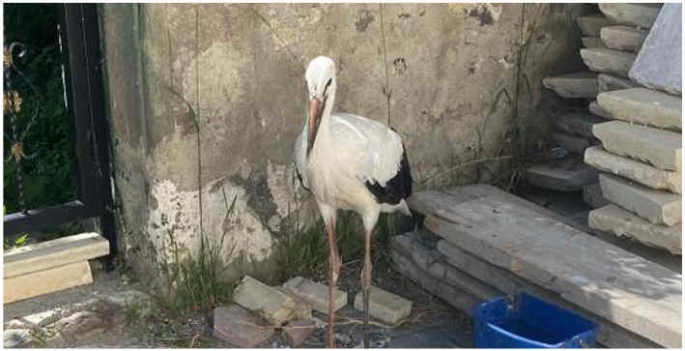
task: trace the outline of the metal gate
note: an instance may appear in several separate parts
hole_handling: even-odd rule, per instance
[[[4,236],[40,230],[45,228],[80,220],[99,218],[102,235],[110,242],[110,254],[105,261],[107,269],[111,269],[117,251],[110,172],[110,140],[104,105],[103,76],[103,63],[100,45],[97,4],[63,4],[59,16],[60,38],[62,47],[67,116],[70,124],[70,134],[76,160],[75,173],[76,199],[62,204],[42,208],[21,210],[4,216]],[[5,61],[5,103],[13,104],[12,95],[6,93],[12,91],[11,82],[7,76],[14,73],[11,59],[8,66],[7,55]],[[21,143],[14,142],[11,148],[22,148]],[[9,51],[10,58],[14,55]]]

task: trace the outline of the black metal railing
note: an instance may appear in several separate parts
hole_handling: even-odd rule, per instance
[[[48,207],[30,209],[24,193],[22,163],[27,157],[23,142],[31,126],[30,120],[19,127],[17,116],[22,104],[22,98],[12,86],[12,75],[17,72],[12,60],[21,56],[25,48],[20,44],[10,44],[4,51],[4,82],[5,86],[4,105],[5,117],[11,119],[9,139],[11,162],[15,162],[15,173],[19,203],[19,211],[4,216],[4,235],[32,232],[76,221],[99,217],[102,233],[110,242],[109,264],[116,253],[116,243],[110,173],[110,143],[104,105],[103,74],[96,4],[65,4],[60,6],[59,23],[60,32],[59,37],[62,51],[66,110],[69,122],[70,136],[75,157],[74,175],[76,188],[76,198],[72,201]]]

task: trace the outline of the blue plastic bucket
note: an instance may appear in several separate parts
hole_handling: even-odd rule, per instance
[[[481,304],[474,313],[475,323],[474,333],[475,347],[480,348],[570,348],[593,347],[595,343],[598,328],[597,324],[581,316],[531,295],[523,292],[517,295],[513,301],[507,297],[498,298]]]

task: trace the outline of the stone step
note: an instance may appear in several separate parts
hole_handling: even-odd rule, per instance
[[[233,301],[237,304],[247,309],[256,313],[275,326],[280,326],[291,317],[296,308],[296,303],[290,295],[274,287],[269,286],[251,277],[246,275],[234,291],[233,296]]]
[[[283,288],[295,294],[311,304],[313,309],[324,314],[328,314],[329,304],[329,290],[327,285],[321,284],[299,276],[292,278],[283,284]],[[335,312],[348,304],[348,293],[339,289],[338,288],[335,300]]]
[[[583,187],[582,191],[583,197],[584,202],[594,209],[598,208],[603,207],[610,203],[603,197],[600,184],[598,182],[593,184],[589,184]]]
[[[681,67],[682,59],[682,32],[681,28],[682,18],[681,4],[670,3],[664,5],[641,49],[629,73],[629,77],[644,86],[665,91],[675,95],[682,95],[682,71]]]
[[[653,189],[670,191],[679,194],[682,192],[681,183],[681,173],[663,170],[658,169],[647,164],[628,158],[615,155],[606,151],[600,146],[594,146],[585,150],[584,159],[585,163],[602,171],[629,179]]]
[[[372,316],[392,325],[397,323],[411,314],[412,306],[413,302],[397,295],[383,290],[377,287],[372,285],[369,291],[369,314]],[[363,312],[363,293],[359,292],[355,297],[354,304],[355,309]]]
[[[611,202],[655,224],[664,224],[668,226],[672,226],[681,222],[681,196],[669,192],[654,190],[625,179],[606,174],[600,174],[600,182],[603,196]]]
[[[582,16],[578,17],[576,20],[581,31],[584,36],[595,37],[600,37],[600,31],[602,27],[609,26],[613,24],[609,19],[604,16],[600,14],[592,14],[594,15]]]
[[[618,3],[600,3],[599,6],[600,11],[610,20],[615,23],[622,24],[627,24],[647,28],[651,28],[658,14],[661,7],[660,4]]]
[[[605,122],[605,120],[588,113],[570,112],[555,117],[553,123],[554,129],[565,133],[582,137],[588,140],[594,139],[593,130],[593,126],[596,124]]]
[[[610,113],[599,106],[599,105],[596,100],[591,102],[588,106],[588,110],[594,115],[607,119],[613,119],[613,118]]]
[[[628,77],[628,73],[635,59],[636,54],[603,48],[586,48],[579,50],[583,61],[588,68],[593,71],[614,74],[623,77]]]
[[[611,121],[603,123],[596,124],[593,129],[593,134],[601,141],[604,149],[616,155],[629,157],[650,164],[659,169],[674,171],[681,171],[682,147],[682,135],[678,133],[632,124],[620,121]]]
[[[528,182],[532,185],[540,188],[559,191],[580,191],[584,185],[595,183],[598,181],[598,174],[596,170],[584,164],[580,160],[572,158],[555,161],[550,163],[534,165],[526,170],[525,175]]]
[[[543,84],[545,87],[554,91],[562,98],[595,98],[598,92],[597,81],[597,76],[594,72],[584,71],[552,77],[547,77],[543,79]]]
[[[631,52],[638,52],[642,46],[649,32],[648,30],[641,29],[630,26],[621,25],[615,26],[603,27],[600,32],[600,36],[606,47],[612,49]]]
[[[598,89],[599,93],[604,92],[619,90],[627,89],[637,87],[640,85],[628,79],[622,78],[610,74],[602,73],[597,76],[598,82]]]
[[[591,228],[597,230],[613,233],[620,237],[629,237],[642,243],[649,246],[663,248],[674,254],[681,255],[682,251],[682,227],[677,225],[670,227],[651,223],[629,212],[614,205],[609,205],[602,208],[591,211],[588,220]]]
[[[681,117],[681,107],[682,101],[680,97],[673,96],[662,92],[645,88],[632,88],[623,90],[602,93],[597,96],[597,101],[600,107],[608,112],[613,118],[636,123],[680,131],[682,122]]]
[[[588,139],[572,135],[561,133],[553,133],[552,136],[557,146],[561,147],[568,151],[569,153],[579,155],[583,155],[585,149],[593,144]]]
[[[593,37],[585,36],[581,38],[583,46],[583,47],[588,48],[606,48],[606,46],[600,37]]]

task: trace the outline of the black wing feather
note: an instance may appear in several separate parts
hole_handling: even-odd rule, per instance
[[[397,173],[387,182],[385,187],[381,186],[378,182],[372,182],[366,181],[365,185],[367,188],[374,196],[379,203],[386,203],[392,205],[396,205],[403,199],[410,197],[412,193],[412,185],[413,181],[409,164],[406,148],[402,144],[403,150],[402,158]]]

